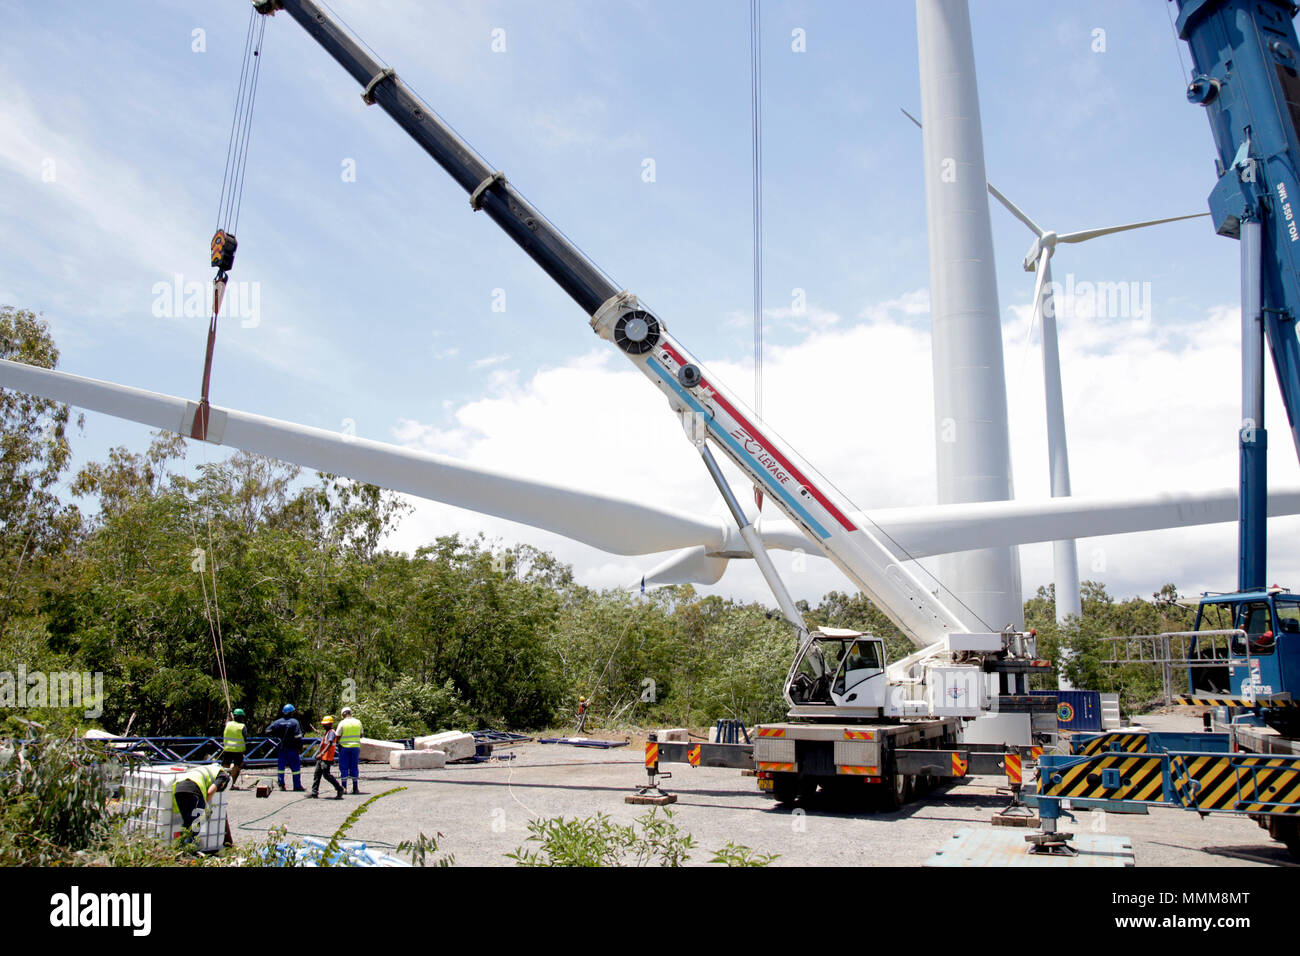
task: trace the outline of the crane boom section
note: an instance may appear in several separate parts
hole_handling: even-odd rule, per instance
[[[1288,0],[1179,0],[1177,30],[1192,54],[1193,76],[1187,91],[1188,100],[1205,107],[1218,153],[1219,179],[1208,200],[1216,230],[1222,235],[1239,238],[1243,221],[1260,223],[1260,297],[1265,330],[1296,449],[1300,453],[1300,346],[1295,323],[1300,314],[1300,47],[1292,19],[1297,8]]]

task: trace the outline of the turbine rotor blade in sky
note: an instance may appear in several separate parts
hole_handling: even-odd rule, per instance
[[[614,554],[646,554],[693,546],[722,550],[731,537],[723,520],[515,476],[425,452],[233,410],[211,406],[209,441],[224,445],[550,531]],[[0,386],[189,436],[197,405],[188,400],[0,359]]]
[[[988,192],[993,196],[1018,219],[1028,227],[1036,236],[1041,237],[1045,235],[1045,231],[1015,204],[991,183],[987,184]]]
[[[1043,305],[1043,298],[1044,278],[1047,272],[1046,266],[1051,254],[1051,249],[1044,247],[1041,252],[1036,271],[1036,276],[1030,324],[1027,333],[1022,362],[1022,374],[1032,341],[1034,329],[1038,322]],[[1050,287],[1047,294],[1051,295]]]
[[[1209,213],[1200,213],[1138,222],[1116,226],[1080,231],[1058,235],[1057,241],[1063,243],[1076,243],[1085,241],[1101,236],[1165,223],[1209,216]]]

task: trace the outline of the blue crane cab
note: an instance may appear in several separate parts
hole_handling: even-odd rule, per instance
[[[1190,696],[1225,695],[1250,699],[1300,697],[1300,595],[1274,585],[1266,589],[1218,594],[1206,593],[1198,605],[1194,630],[1198,632],[1243,632],[1224,635],[1222,640],[1201,640],[1193,653],[1215,664],[1188,668]],[[1294,708],[1287,707],[1266,712],[1269,723],[1291,722]]]

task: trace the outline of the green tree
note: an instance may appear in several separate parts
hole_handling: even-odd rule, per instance
[[[13,616],[34,612],[42,580],[80,532],[79,511],[59,501],[58,486],[71,458],[67,429],[72,421],[68,406],[12,390],[0,389],[0,640]],[[59,355],[46,323],[32,312],[0,306],[0,358],[44,368],[56,368]],[[75,419],[79,428],[84,419]]]

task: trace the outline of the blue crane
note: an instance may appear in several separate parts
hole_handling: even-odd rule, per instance
[[[1218,180],[1208,199],[1216,233],[1241,241],[1242,412],[1239,439],[1240,494],[1238,579],[1236,592],[1205,595],[1198,610],[1196,630],[1243,631],[1231,641],[1224,667],[1190,668],[1189,689],[1194,695],[1221,691],[1251,699],[1300,697],[1300,595],[1266,584],[1267,433],[1264,418],[1264,340],[1269,347],[1296,448],[1300,453],[1300,342],[1295,323],[1300,314],[1300,186],[1300,52],[1293,21],[1297,8],[1290,0],[1178,0],[1177,31],[1191,51],[1194,72],[1187,89],[1187,100],[1205,109],[1217,150]],[[1274,707],[1262,711],[1270,723],[1289,724],[1294,708]]]

